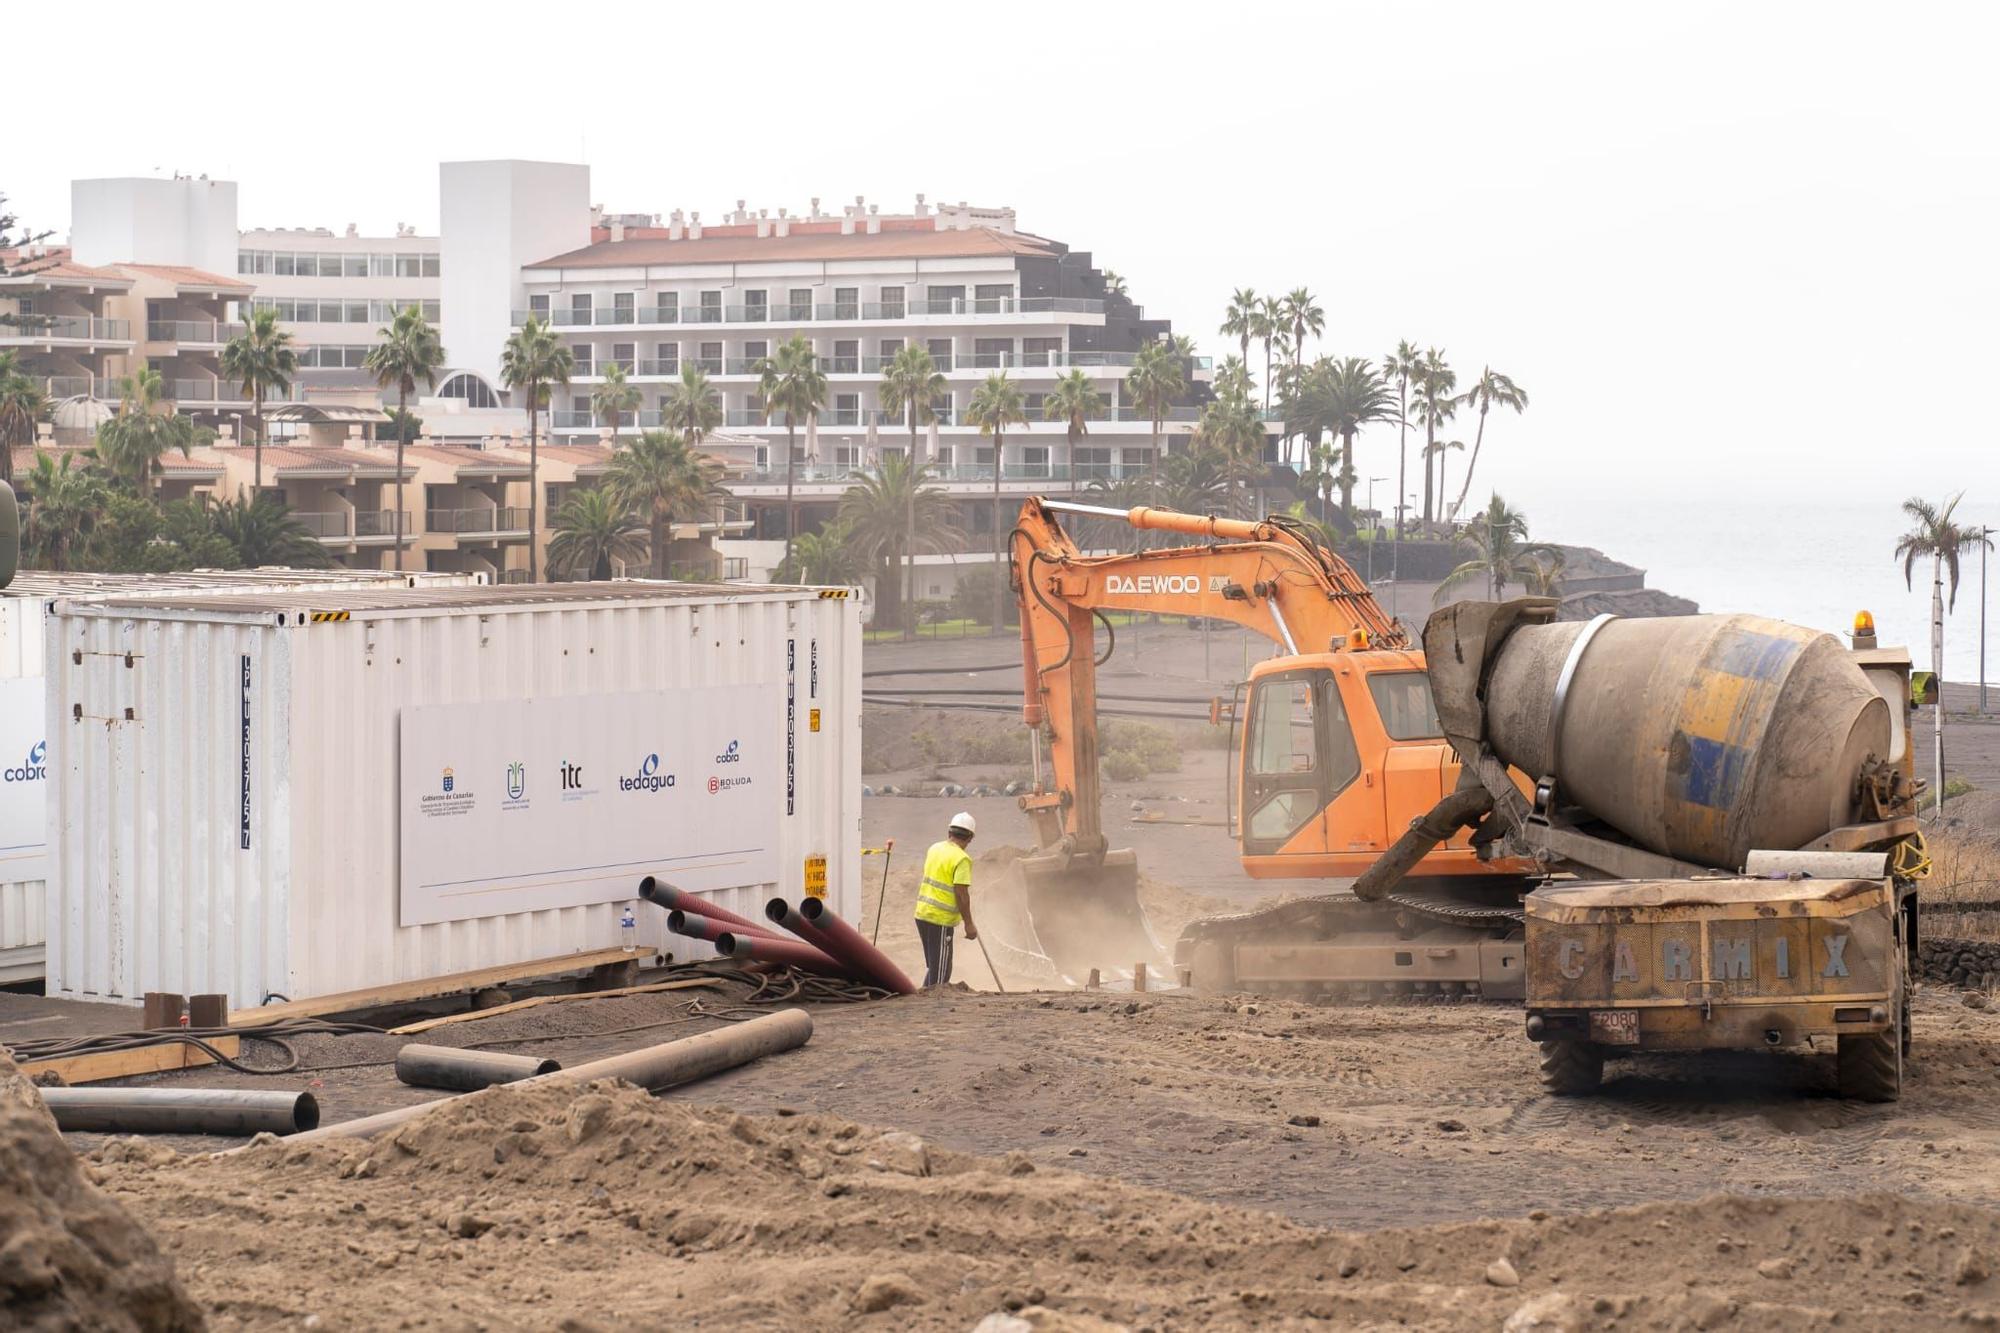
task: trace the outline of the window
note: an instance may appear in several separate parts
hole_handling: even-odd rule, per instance
[[[679,297],[677,292],[657,292],[656,297],[656,322],[665,323],[677,323],[679,319]]]
[[[1410,671],[1368,675],[1369,688],[1388,736],[1394,740],[1428,739],[1441,737],[1443,733],[1435,708],[1429,680],[1424,672]]]
[[[932,285],[927,288],[927,311],[933,314],[962,312],[966,288],[962,285]]]
[[[981,338],[975,340],[975,366],[983,368],[1003,368],[1013,365],[1013,338]]]
[[[952,369],[952,358],[953,346],[951,338],[928,340],[927,349],[934,364],[939,371],[946,371]]]
[[[655,348],[658,374],[677,374],[679,369],[679,343],[658,343]]]
[[[586,293],[573,293],[571,297],[572,314],[577,317],[576,322],[589,323],[593,302],[592,294]]]
[[[593,373],[592,365],[593,359],[593,345],[585,343],[573,345],[573,353],[574,373],[581,375],[589,375]]]
[[[343,275],[347,277],[359,277],[366,278],[369,274],[369,267],[368,256],[364,254],[350,254],[343,256]]]
[[[635,316],[636,306],[636,294],[627,291],[613,294],[613,303],[614,323],[632,323]]]
[[[426,300],[421,302],[421,309],[426,320],[432,323],[438,323],[441,319],[441,301],[435,300]]]
[[[1031,477],[1044,477],[1049,475],[1049,449],[1045,446],[1026,446],[1021,449],[1021,475]]]
[[[345,316],[346,322],[355,323],[370,323],[370,314],[369,303],[365,301],[345,303]],[[327,305],[332,303],[323,303],[323,308]]]
[[[789,308],[785,317],[794,320],[805,320],[811,318],[812,292],[810,288],[794,288],[789,291]]]
[[[891,361],[902,349],[905,343],[901,338],[881,339],[877,347],[880,359],[885,362]]]
[[[294,255],[288,252],[281,252],[274,255],[274,272],[281,276],[293,276],[296,272]]]
[[[994,448],[990,446],[976,447],[974,453],[976,465],[988,469],[992,467],[994,456]]]
[[[470,373],[462,372],[448,378],[439,389],[440,397],[464,400],[471,408],[496,408],[500,406],[497,396],[486,382],[478,376]]]
[[[975,286],[974,310],[978,313],[1008,313],[1012,310],[1013,287],[1009,284],[980,284]]]
[[[855,319],[860,317],[859,300],[859,289],[855,287],[839,287],[834,290],[835,319]]]
[[[589,397],[582,395],[573,395],[571,411],[577,413],[588,413],[590,409]]]
[[[722,292],[718,291],[704,291],[699,294],[699,321],[705,323],[722,322]]]
[[[745,359],[752,362],[760,361],[769,355],[769,346],[768,341],[762,340],[745,341],[744,348]]]
[[[635,369],[636,351],[636,344],[628,343],[613,343],[610,357],[629,373]]]
[[[400,278],[411,278],[423,276],[423,266],[424,256],[417,254],[397,254],[395,258],[395,275]]]
[[[745,318],[750,321],[763,322],[768,318],[768,292],[764,290],[745,291]]]
[[[886,319],[900,319],[906,316],[905,289],[901,286],[880,288],[880,301],[882,309],[882,317]]]
[[[718,341],[713,342],[704,342],[700,344],[700,359],[702,363],[702,369],[708,373],[715,374],[721,373],[723,354],[723,344]]]
[[[1030,366],[1059,366],[1062,362],[1062,339],[1058,337],[1029,337],[1022,340],[1022,364]]]
[[[1043,392],[1033,392],[1025,395],[1024,400],[1024,415],[1031,421],[1042,420],[1047,394]]]
[[[350,345],[344,349],[345,353],[345,367],[349,369],[360,369],[365,368],[365,360],[370,349],[366,346]]]
[[[1112,449],[1102,447],[1080,447],[1073,449],[1072,460],[1077,475],[1084,477],[1108,477],[1112,475],[1111,457]]]
[[[546,294],[534,294],[529,296],[529,308],[530,314],[536,317],[542,322],[547,323],[550,311],[550,296]]]
[[[1268,677],[1257,683],[1252,696],[1243,780],[1246,851],[1275,851],[1320,812],[1327,802],[1359,776],[1359,757],[1331,674],[1324,671],[1303,671]]]
[[[396,276],[395,256],[388,254],[369,254],[368,259],[370,277],[391,277]]]
[[[340,277],[342,273],[342,257],[337,254],[322,253],[317,258],[317,272],[319,277]]]
[[[272,303],[278,318],[281,322],[311,322],[313,317],[309,314],[301,318],[300,311],[302,307],[310,309],[314,303],[306,302],[301,303],[279,298]]]
[[[441,275],[441,259],[439,254],[432,253],[422,256],[422,276],[429,277],[437,277]]]
[[[255,271],[253,265],[257,252],[245,251],[239,251],[238,274],[249,274]]]

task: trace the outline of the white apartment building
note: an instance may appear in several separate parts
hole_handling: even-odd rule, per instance
[[[718,226],[675,212],[667,226],[602,226],[593,244],[526,265],[527,304],[513,313],[517,325],[533,313],[550,320],[575,351],[576,375],[552,422],[556,434],[597,438],[607,427],[591,409],[591,392],[614,361],[643,393],[641,410],[618,423],[621,435],[659,426],[667,396],[687,363],[701,367],[721,396],[727,430],[762,439],[757,471],[731,482],[767,536],[782,534],[785,425],[767,420],[758,399],[759,362],[794,334],[810,340],[829,379],[828,405],[811,432],[797,431],[794,473],[804,531],[827,519],[854,471],[909,446],[907,418],[884,413],[878,391],[882,370],[906,344],[926,347],[948,386],[917,446],[959,501],[975,543],[992,530],[993,447],[964,417],[973,393],[988,375],[1003,371],[1021,383],[1028,421],[1005,432],[1000,508],[1010,512],[1026,494],[1147,472],[1152,465],[1151,423],[1124,398],[1123,382],[1141,345],[1172,334],[1166,321],[1150,320],[1126,298],[1111,293],[1090,255],[1018,229],[1013,210],[927,206],[920,197],[912,214],[886,216],[860,200],[836,213],[750,214],[741,205]],[[1063,422],[1043,419],[1043,402],[1057,378],[1075,368],[1088,374],[1106,408],[1072,452]],[[1191,433],[1211,363],[1198,358],[1186,401],[1171,412],[1161,444],[1168,449]]]

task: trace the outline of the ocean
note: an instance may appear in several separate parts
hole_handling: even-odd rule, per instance
[[[1590,547],[1647,571],[1647,586],[1692,599],[1707,613],[1752,612],[1845,636],[1860,608],[1873,612],[1881,643],[1907,646],[1920,670],[1929,668],[1930,564],[1921,560],[1913,572],[1914,587],[1906,588],[1895,542],[1912,525],[1900,510],[1901,490],[1867,502],[1823,502],[1799,497],[1770,503],[1737,497],[1701,501],[1662,496],[1580,497],[1567,489],[1518,477],[1506,488],[1507,499],[1529,517],[1531,537]],[[1978,678],[1981,577],[1977,551],[1962,554],[1956,609],[1945,617],[1945,677],[1948,681],[1974,683]],[[1987,553],[1987,680],[2000,683],[2000,551]],[[1955,515],[1961,521],[2000,528],[2000,497],[1982,505],[1969,495]]]

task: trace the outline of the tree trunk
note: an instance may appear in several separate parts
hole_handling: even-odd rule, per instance
[[[787,409],[786,510],[786,527],[784,557],[785,564],[789,569],[793,554],[796,519],[794,488],[795,428],[792,413]],[[804,582],[796,570],[791,570],[795,584]]]
[[[1483,440],[1483,432],[1489,405],[1482,403],[1475,439],[1475,446],[1470,459],[1460,495],[1450,509],[1450,517],[1454,518],[1461,509],[1467,496]]]
[[[1935,790],[1933,801],[1934,821],[1941,821],[1945,787],[1943,722],[1944,716],[1943,674],[1942,669],[1944,605],[1942,578],[1942,554],[1934,554],[1931,638],[1931,654],[1933,679],[1937,692],[1937,700],[1933,707],[1933,755]]]
[[[1356,478],[1352,464],[1353,431],[1342,431],[1343,444],[1339,477],[1342,492],[1341,507],[1343,517],[1352,520],[1352,494]]]
[[[399,387],[399,406],[397,440],[395,497],[396,503],[395,526],[395,568],[399,573],[405,569],[405,552],[404,467],[405,451],[408,441],[407,388]]]
[[[1407,377],[1399,380],[1399,461],[1397,490],[1392,507],[1395,517],[1392,540],[1392,561],[1391,578],[1393,584],[1399,581],[1400,565],[1400,544],[1405,522],[1405,501],[1407,478],[1407,402],[1406,397]]]
[[[1429,533],[1433,515],[1435,440],[1435,424],[1427,420],[1426,439],[1424,450],[1424,483],[1425,487],[1422,518],[1425,531]]]
[[[528,411],[530,422],[530,464],[529,531],[530,583],[539,582],[540,561],[538,519],[540,496],[538,477],[538,422],[537,404],[539,396],[539,384],[532,381],[528,387]]]
[[[1006,559],[1006,527],[1002,516],[1001,487],[1004,453],[1004,431],[997,424],[994,433],[994,478],[992,520],[994,527],[995,563],[994,567],[993,628],[996,634],[1004,624],[1005,598],[1010,589]]]
[[[649,528],[649,536],[652,546],[653,577],[658,580],[667,580],[669,566],[668,561],[669,529],[668,517],[665,508],[656,503],[651,509]]]
[[[906,462],[907,468],[906,519],[904,559],[904,593],[902,609],[904,635],[906,639],[914,637],[914,611],[916,600],[914,501],[917,477],[917,452],[918,446],[916,401],[913,397],[907,409],[909,437],[909,446]]]
[[[265,432],[261,406],[262,396],[262,385],[253,388],[253,414],[256,438],[253,453],[253,497],[262,490],[262,477],[261,458]]]
[[[1266,345],[1266,372],[1263,385],[1264,397],[1264,410],[1268,412],[1270,401],[1270,377],[1272,353],[1272,340],[1268,335],[1265,339]]]

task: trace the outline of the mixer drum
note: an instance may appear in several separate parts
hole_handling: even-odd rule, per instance
[[[1892,725],[1888,706],[1834,637],[1761,617],[1733,614],[1522,626],[1501,643],[1486,688],[1488,740],[1497,756],[1536,779],[1555,777],[1558,801],[1577,805],[1651,849],[1703,866],[1737,870],[1753,847],[1792,850],[1858,818],[1857,797],[1863,764],[1889,755]],[[1554,708],[1564,667],[1587,632],[1567,685],[1559,719]]]

